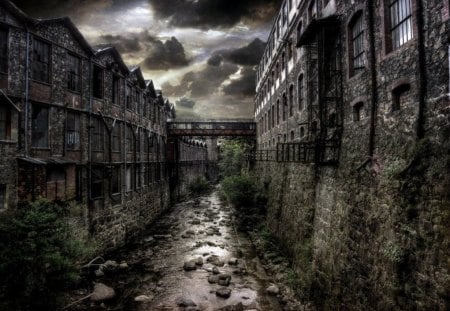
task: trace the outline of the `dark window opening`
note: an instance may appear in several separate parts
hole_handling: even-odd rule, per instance
[[[305,135],[305,129],[306,128],[302,127],[300,129],[300,136],[302,139]]]
[[[285,121],[286,121],[287,117],[288,105],[287,98],[286,94],[283,94],[282,101],[283,99],[283,103],[282,120]]]
[[[353,106],[353,122],[360,122],[358,121],[362,120],[363,104],[363,102],[359,102]]]
[[[394,89],[392,92],[392,111],[396,111],[401,109],[401,107],[407,103],[409,91],[410,91],[410,85],[408,84],[402,84]]]
[[[289,89],[289,116],[292,117],[294,113],[294,87],[292,84]]]
[[[297,44],[301,43],[300,42],[300,39],[303,31],[302,22],[300,21],[297,27]]]
[[[112,95],[112,102],[117,105],[119,105],[120,93],[120,77],[119,77],[115,75],[113,76]]]
[[[312,20],[317,18],[317,7],[315,1],[311,1],[309,6],[308,9],[308,21],[311,22]]]
[[[120,184],[120,166],[115,166],[112,168],[111,177],[111,194],[120,194],[121,190],[120,189],[121,182]]]
[[[280,108],[280,100],[277,100],[277,115],[276,124],[278,125],[280,122],[281,106]]]
[[[121,134],[120,127],[121,129],[120,124],[116,124],[113,129],[112,132],[112,151],[114,152],[118,152],[121,150],[120,146],[121,148],[120,132]]]
[[[48,148],[48,137],[49,115],[49,110],[48,108],[36,105],[33,105],[32,114],[32,147],[44,148]]]
[[[313,121],[311,124],[311,127],[310,132],[312,136],[316,136],[317,134],[318,129],[318,125],[317,121]]]
[[[0,211],[1,211],[7,208],[7,203],[6,198],[7,200],[6,191],[6,186],[5,184],[1,184],[0,187]]]
[[[136,189],[140,189],[142,185],[141,186],[141,181],[142,169],[140,164],[136,164],[135,169],[135,176],[136,182],[135,180],[136,188]]]
[[[73,150],[79,150],[80,148],[80,115],[76,113],[68,113],[67,115],[66,136],[66,145],[68,149]]]
[[[132,127],[128,125],[127,127],[126,134],[126,142],[127,152],[131,153],[135,151],[135,139]]]
[[[126,88],[126,108],[130,110],[132,110],[132,89],[130,85],[127,85]]]
[[[7,73],[8,69],[8,31],[5,29],[0,29],[0,72],[5,73]]]
[[[290,134],[290,140],[293,141],[294,141],[295,136],[294,131],[291,131]]]
[[[101,198],[103,195],[103,169],[100,167],[93,167],[91,171],[91,198],[94,199]]]
[[[99,99],[103,99],[104,87],[104,72],[102,68],[98,66],[94,65],[93,68],[93,95],[94,97]]]
[[[11,110],[6,106],[0,106],[0,140],[10,140],[11,138]]]
[[[299,110],[303,110],[304,108],[304,90],[303,79],[303,75],[300,75],[298,79],[298,106]]]
[[[337,126],[336,118],[336,113],[332,113],[329,115],[328,122],[328,126],[332,128]]]
[[[78,57],[68,53],[68,89],[75,92],[81,92],[81,59]]]
[[[127,165],[126,172],[126,191],[129,192],[134,190],[134,181],[135,179],[133,177],[133,166],[131,165]]]
[[[40,82],[49,83],[50,81],[50,45],[38,39],[33,39],[32,62],[32,79]]]
[[[92,128],[92,150],[95,151],[103,151],[104,149],[104,126],[103,121],[99,118],[93,118],[92,123],[93,121]]]

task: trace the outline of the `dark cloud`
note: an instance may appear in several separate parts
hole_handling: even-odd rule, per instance
[[[249,67],[245,67],[242,71],[239,79],[234,80],[228,85],[223,88],[223,92],[227,95],[251,97],[255,94],[256,82],[255,83],[256,77],[256,72],[254,68]]]
[[[231,62],[239,65],[248,66],[253,66],[258,64],[264,52],[265,47],[266,43],[262,41],[258,38],[256,38],[250,43],[246,46],[239,48],[231,50],[224,50],[216,51],[213,55],[208,61],[208,64],[212,65],[216,64],[220,60],[225,59]]]
[[[281,4],[282,0],[198,0],[194,1],[190,0],[149,0],[157,14],[157,16],[166,19],[174,26],[183,27],[197,27],[201,28],[230,27],[243,20],[248,20],[249,22],[258,23],[270,21]]]
[[[154,40],[149,42],[150,44],[148,52],[149,54],[145,59],[142,64],[144,68],[151,70],[167,70],[172,68],[176,68],[183,67],[188,65],[190,61],[186,56],[185,50],[182,44],[174,37],[163,43],[161,40]]]
[[[218,67],[216,66],[220,66],[223,60],[223,59],[222,55],[218,54],[216,54],[212,56],[207,60],[208,65]]]
[[[176,109],[177,117],[180,118],[199,118],[198,114],[194,111],[194,107],[196,104],[196,102],[190,98],[184,97],[176,101]]]
[[[115,35],[104,35],[99,37],[99,43],[102,44],[115,46],[120,53],[125,53],[138,52],[142,50],[142,46],[141,46],[139,37],[130,35],[129,36]]]

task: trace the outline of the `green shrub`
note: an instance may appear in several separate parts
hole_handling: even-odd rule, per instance
[[[198,177],[188,185],[188,189],[191,194],[196,195],[200,195],[205,193],[209,191],[210,187],[210,185],[208,181],[205,177]]]
[[[243,175],[236,176],[230,176],[225,178],[222,183],[222,188],[226,195],[228,201],[232,204],[237,207],[250,206],[254,206],[255,202],[256,187],[255,182],[251,177]]]
[[[0,301],[6,301],[6,307],[3,302],[0,307],[15,310],[56,310],[58,305],[58,293],[65,289],[77,279],[76,259],[82,259],[86,254],[80,241],[72,239],[69,226],[65,220],[68,209],[45,201],[40,201],[7,214],[3,214],[0,223],[0,277],[2,281],[0,287]]]

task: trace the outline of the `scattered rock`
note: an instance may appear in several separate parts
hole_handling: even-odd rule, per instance
[[[203,258],[201,257],[197,257],[197,260],[196,258],[195,262],[197,266],[202,266],[204,262],[203,263]]]
[[[102,283],[99,283],[95,284],[94,289],[90,297],[91,301],[98,302],[109,300],[115,297],[115,291],[113,288],[109,287]]]
[[[191,224],[194,225],[200,225],[201,223],[202,222],[198,219],[195,219],[191,221]]]
[[[224,265],[224,263],[221,259],[220,261],[220,257],[216,255],[212,255],[207,258],[207,262],[208,262],[214,265],[219,267],[223,267]]]
[[[229,258],[228,264],[231,265],[237,265],[238,263],[238,259],[236,258],[231,258],[230,260]]]
[[[150,297],[146,295],[141,295],[134,298],[135,303],[136,302],[147,302],[152,300],[152,297]]]
[[[100,268],[96,270],[95,271],[94,273],[96,277],[100,277],[104,276],[103,268],[101,265]]]
[[[208,282],[211,284],[215,284],[219,282],[219,276],[217,275],[212,275],[208,277]]]
[[[222,286],[229,286],[231,279],[231,275],[229,274],[222,274],[218,275],[218,284]]]
[[[196,270],[196,261],[190,260],[192,261],[189,261],[185,262],[183,268],[185,271],[189,271]]]
[[[125,270],[129,268],[128,264],[126,262],[122,262],[119,266],[120,269]]]
[[[218,311],[242,311],[244,310],[244,306],[241,302],[235,305],[232,305],[228,306],[218,309]]]
[[[219,269],[217,267],[213,267],[212,272],[212,273],[216,275],[220,273]]]
[[[278,294],[279,294],[279,288],[277,286],[273,285],[269,286],[266,290],[266,292],[270,295],[274,295],[274,296]]]
[[[198,306],[195,303],[195,302],[188,298],[182,297],[180,297],[176,299],[176,304],[181,307],[193,307]]]
[[[231,289],[225,287],[221,287],[223,288],[219,288],[216,292],[216,295],[219,297],[227,299],[228,298],[231,296]]]

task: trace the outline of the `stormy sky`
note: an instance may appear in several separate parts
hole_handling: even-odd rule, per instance
[[[145,78],[154,80],[155,84],[171,102],[176,103],[179,117],[225,118],[252,117],[255,82],[255,69],[263,52],[273,19],[283,0],[89,0],[49,0],[45,1],[13,0],[14,3],[31,16],[45,18],[69,16],[92,45],[115,45],[128,65],[141,65]]]

